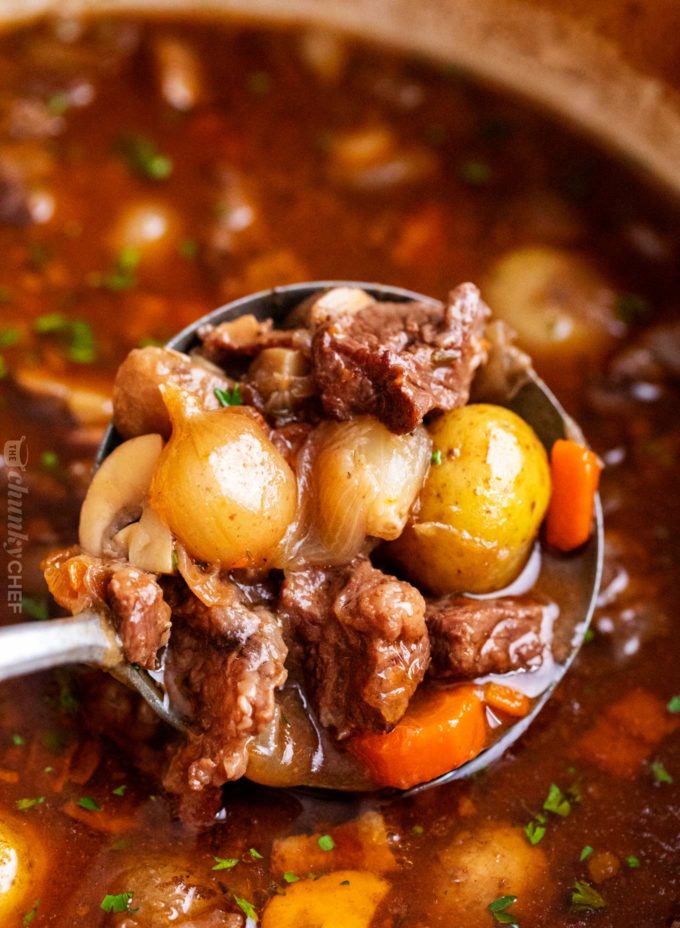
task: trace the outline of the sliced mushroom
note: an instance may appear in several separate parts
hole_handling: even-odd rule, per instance
[[[141,519],[129,527],[128,558],[130,564],[142,570],[163,574],[171,574],[175,571],[174,563],[174,539],[169,529],[154,510],[147,504],[143,509]]]
[[[162,437],[156,433],[137,437],[123,443],[108,456],[94,475],[81,510],[79,537],[81,547],[87,552],[97,557],[111,552],[111,540],[124,526],[139,519],[163,444]]]

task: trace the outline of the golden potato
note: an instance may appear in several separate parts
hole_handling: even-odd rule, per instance
[[[543,373],[552,385],[566,387],[576,386],[587,371],[592,369],[609,350],[616,338],[625,333],[625,325],[616,317],[616,295],[614,289],[598,270],[580,255],[559,248],[547,246],[528,246],[513,250],[500,257],[491,267],[482,287],[484,296],[497,317],[510,325],[517,333],[520,347],[530,354],[539,373]]]
[[[388,891],[388,885],[386,881],[370,873],[356,870],[339,870],[315,880],[307,879],[292,883],[286,888],[285,895],[274,896],[266,906],[262,920],[262,928],[340,928],[369,928],[377,907]]]
[[[429,427],[434,449],[433,463],[421,494],[419,514],[390,549],[411,576],[435,593],[463,592],[482,593],[500,589],[512,581],[524,566],[546,510],[550,495],[550,474],[546,452],[530,426],[509,409],[489,404],[473,404],[444,414]]]
[[[12,823],[6,818],[0,825],[0,925],[20,924],[23,915],[32,909],[41,894],[46,864],[41,843],[37,836],[27,827]]]

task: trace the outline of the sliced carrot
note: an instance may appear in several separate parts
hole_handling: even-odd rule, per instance
[[[11,784],[15,784],[19,782],[19,774],[17,771],[4,768],[0,768],[0,782]]]
[[[596,455],[585,447],[571,440],[559,440],[554,443],[551,453],[552,492],[546,522],[546,535],[548,543],[561,551],[569,551],[579,547],[587,541],[591,532],[595,496],[598,487],[601,465]]]
[[[453,689],[434,692],[416,699],[409,707],[405,715],[389,734],[366,733],[350,739],[349,747],[366,765],[377,785],[405,789],[430,780],[459,766],[477,755],[484,748],[486,735],[486,720],[483,704],[474,686],[460,686]]]
[[[486,686],[484,693],[484,699],[487,705],[494,709],[515,717],[523,717],[528,714],[530,707],[530,700],[525,694],[519,691],[503,685],[495,683],[491,683]]]
[[[73,801],[69,801],[61,808],[64,813],[73,819],[87,825],[94,830],[108,834],[116,835],[133,831],[138,827],[138,823],[134,816],[112,815],[104,810],[94,812],[82,808]]]

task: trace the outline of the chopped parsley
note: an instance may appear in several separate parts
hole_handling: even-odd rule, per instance
[[[25,913],[22,919],[22,928],[27,928],[34,920],[38,912],[39,907],[40,903],[40,899],[36,899],[31,909]]]
[[[518,925],[514,915],[506,910],[517,901],[517,897],[513,895],[506,895],[496,899],[487,906],[487,910],[491,913],[495,921],[500,924],[509,925]]]
[[[17,746],[21,746],[25,744],[25,740],[19,733],[14,733],[12,736],[12,741],[13,745]]]
[[[661,761],[654,761],[650,764],[650,768],[655,781],[658,783],[672,784],[674,781],[672,776],[666,769]]]
[[[460,178],[467,184],[473,186],[482,186],[490,181],[492,174],[491,168],[486,162],[472,159],[464,162],[460,167]]]
[[[35,270],[42,270],[52,258],[52,253],[49,247],[42,243],[33,243],[28,246],[28,254],[29,262]]]
[[[173,172],[173,163],[170,157],[160,152],[153,141],[144,135],[132,134],[120,138],[116,146],[116,150],[123,160],[131,173],[143,178],[155,181],[166,180]]]
[[[328,852],[332,851],[335,847],[335,843],[331,836],[327,834],[324,834],[319,837],[317,842],[319,847],[324,851]]]
[[[419,824],[417,824],[411,827],[411,834],[415,836],[419,836],[423,835],[425,830],[423,826]]]
[[[122,784],[112,790],[112,794],[120,797],[124,796],[127,789],[127,784]]]
[[[431,465],[440,465],[442,461],[442,454],[441,449],[437,449],[432,452],[431,459]]]
[[[589,857],[590,857],[594,850],[592,846],[586,844],[583,848],[580,854],[579,859],[582,863],[584,861]]]
[[[582,910],[586,909],[593,910],[598,910],[606,907],[606,902],[597,890],[590,884],[584,881],[576,881],[571,892],[571,903],[572,907],[578,910]]]
[[[216,861],[215,865],[211,869],[214,871],[229,870],[234,868],[239,862],[239,858],[225,858],[216,857],[212,858]]]
[[[91,327],[88,322],[78,319],[74,320],[67,318],[63,313],[55,312],[40,316],[35,319],[33,325],[34,332],[39,335],[53,335],[59,337],[64,343],[68,359],[75,363],[82,364],[92,363],[96,358],[96,348],[94,336]]]
[[[545,816],[538,814],[536,818],[528,823],[524,828],[524,832],[530,844],[534,846],[538,844],[541,841],[545,834],[547,829]]]
[[[40,458],[40,466],[42,470],[49,472],[53,472],[57,470],[59,466],[59,458],[56,452],[52,450],[46,450],[41,453]]]
[[[112,292],[118,292],[134,288],[138,282],[136,272],[140,263],[141,257],[139,250],[131,246],[125,246],[119,253],[111,270],[103,274],[96,273],[90,276],[89,280],[92,285],[102,287]]]
[[[49,115],[57,117],[62,115],[70,108],[71,104],[69,95],[63,91],[57,91],[47,98],[45,105]]]
[[[341,881],[339,885],[342,886],[348,886],[350,885],[350,881],[346,879],[346,880]]]
[[[58,333],[62,331],[68,326],[69,322],[68,318],[62,312],[53,312],[39,315],[33,322],[33,331],[38,335]]]
[[[240,909],[243,911],[247,918],[251,919],[257,923],[258,919],[256,910],[252,903],[245,899],[245,898],[234,895],[234,900]]]
[[[249,853],[252,858],[256,860],[260,860],[264,859],[263,855],[256,849],[251,847],[249,850]]]
[[[231,391],[219,388],[215,388],[214,393],[216,398],[221,406],[225,407],[242,405],[242,400],[240,386],[237,382],[234,386]]]
[[[289,871],[283,872],[283,878],[286,883],[293,883],[299,881],[300,877],[294,873]]]
[[[571,812],[571,804],[562,791],[556,784],[551,783],[548,794],[543,804],[543,810],[550,812],[565,818]]]
[[[25,811],[39,805],[43,804],[46,798],[45,795],[33,798],[23,798],[16,801],[16,809],[19,811]]]
[[[1,329],[0,330],[0,349],[6,349],[14,346],[19,342],[20,338],[19,330],[15,327],[6,327]]]
[[[130,909],[130,904],[133,897],[133,892],[124,892],[117,894],[109,894],[105,895],[99,907],[105,912],[110,913],[120,913],[133,910]]]
[[[680,713],[680,695],[676,695],[671,698],[667,704],[667,711],[672,714]]]
[[[636,869],[640,868],[641,864],[639,858],[633,855],[630,855],[625,858],[626,863],[628,867],[632,869]]]
[[[79,807],[88,811],[96,812],[101,811],[101,807],[97,801],[93,798],[88,796],[81,796],[78,801],[77,804]]]
[[[615,307],[615,311],[618,318],[626,324],[633,324],[641,321],[649,314],[649,302],[642,297],[633,293],[622,293],[617,296]]]

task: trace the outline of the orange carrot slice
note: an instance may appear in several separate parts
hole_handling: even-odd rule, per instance
[[[486,704],[492,708],[514,717],[523,717],[528,714],[530,707],[530,700],[525,694],[519,691],[503,685],[495,683],[490,683],[485,687],[484,698]]]
[[[386,734],[367,733],[353,737],[348,746],[366,765],[377,785],[406,789],[439,776],[476,756],[485,747],[486,721],[484,706],[474,686],[460,686],[453,689],[434,692],[417,699],[409,707],[405,715],[392,731]]]
[[[598,486],[601,466],[597,456],[590,450],[571,440],[557,440],[553,446],[551,453],[552,492],[546,522],[546,537],[549,544],[562,551],[570,551],[583,545],[590,537],[594,508],[594,501]]]

